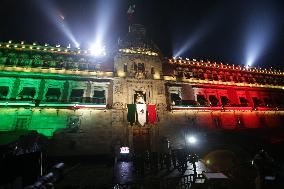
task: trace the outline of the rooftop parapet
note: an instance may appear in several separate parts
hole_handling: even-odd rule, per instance
[[[270,68],[260,68],[248,66],[244,66],[231,64],[223,64],[221,61],[220,63],[208,61],[199,60],[199,61],[195,59],[190,60],[187,58],[188,59],[183,59],[177,58],[179,59],[173,58],[168,59],[168,61],[169,64],[184,66],[186,67],[187,66],[199,68],[214,69],[222,70],[224,71],[229,70],[233,71],[248,72],[266,74],[280,75],[284,75],[284,72]]]

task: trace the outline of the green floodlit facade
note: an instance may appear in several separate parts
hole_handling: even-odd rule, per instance
[[[159,150],[159,143],[161,138],[166,137],[170,139],[173,148],[182,148],[184,144],[184,127],[216,130],[225,129],[251,129],[275,127],[281,126],[284,121],[284,73],[280,71],[252,68],[193,60],[165,59],[159,49],[151,40],[147,39],[145,27],[138,25],[131,25],[127,35],[119,41],[117,51],[102,57],[95,57],[87,50],[54,47],[47,44],[43,45],[7,42],[0,44],[0,144],[6,144],[14,141],[20,136],[30,132],[35,131],[49,138],[51,146],[48,152],[57,155],[102,154],[110,153],[110,147],[118,141],[123,145],[135,150],[142,149]],[[147,123],[142,126],[136,122],[132,126],[127,120],[127,104],[136,104],[138,96],[143,98],[145,104],[152,104],[156,105],[157,122],[153,124]]]
[[[5,137],[5,135],[1,136],[1,141],[5,143],[9,142],[16,138],[17,134],[29,130],[35,130],[39,133],[49,137],[53,136],[54,133],[60,129],[66,128],[66,120],[68,120],[68,111],[76,111],[77,104],[84,104],[84,107],[88,107],[100,109],[106,107],[103,100],[90,103],[92,99],[84,99],[85,102],[73,100],[67,100],[68,92],[64,91],[69,80],[75,81],[84,80],[94,81],[98,79],[104,83],[104,77],[113,76],[112,69],[106,67],[106,56],[102,59],[93,57],[88,51],[73,50],[48,46],[40,46],[35,44],[13,43],[11,41],[7,43],[0,43],[0,106],[2,107],[0,111],[1,123],[0,131],[18,131],[10,139]],[[53,94],[54,99],[47,99],[43,95],[49,92],[43,89],[46,83],[44,79],[48,79],[49,85],[57,87],[60,91],[60,98]],[[19,78],[30,87],[34,87],[35,91],[27,91],[26,99],[24,99],[25,95],[19,98],[20,90],[23,91],[25,86],[19,89]]]
[[[33,108],[29,110],[21,110],[19,107],[19,111],[26,117],[30,117],[30,114],[33,114],[33,119],[31,120],[27,118],[22,118],[21,120],[17,120],[23,123],[17,123],[17,125],[21,125],[19,124],[25,125],[28,123],[29,127],[15,128],[14,125],[13,121],[15,120],[15,113],[11,112],[9,108],[5,109],[2,109],[2,111],[5,111],[5,114],[1,113],[1,120],[2,118],[1,125],[7,126],[5,127],[1,127],[1,131],[16,131],[35,130],[39,133],[49,137],[53,136],[53,133],[59,129],[66,128],[64,127],[66,118],[63,114],[62,116],[58,116],[48,115],[48,111],[47,113],[43,113],[38,109]],[[23,104],[19,104],[19,106],[23,106]]]

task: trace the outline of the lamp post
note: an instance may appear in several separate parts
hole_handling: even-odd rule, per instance
[[[187,145],[188,151],[188,155],[191,151],[192,154],[192,148],[196,145],[198,141],[196,136],[191,134],[192,135],[187,135],[186,140],[188,144]]]

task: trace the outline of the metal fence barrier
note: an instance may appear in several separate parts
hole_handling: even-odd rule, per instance
[[[112,188],[115,189],[188,189],[192,187],[194,183],[198,183],[203,184],[205,180],[204,176],[202,174],[198,174],[197,176],[193,174],[188,174],[190,175],[184,175],[176,177],[172,177],[163,179],[151,179],[147,180],[145,179],[141,181],[122,184],[117,184]]]

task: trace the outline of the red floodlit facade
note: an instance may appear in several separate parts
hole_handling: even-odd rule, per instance
[[[194,61],[178,59],[169,59],[164,65],[163,69],[166,80],[170,80],[168,87],[175,86],[180,88],[180,99],[176,99],[179,106],[193,105],[200,106],[204,106],[200,109],[214,110],[268,110],[281,108],[283,104],[284,75],[281,71],[261,69],[250,67],[246,67],[217,63],[213,63],[201,61]],[[174,109],[181,109],[180,107],[176,106],[177,102],[172,99]],[[199,109],[195,107],[194,109]]]

